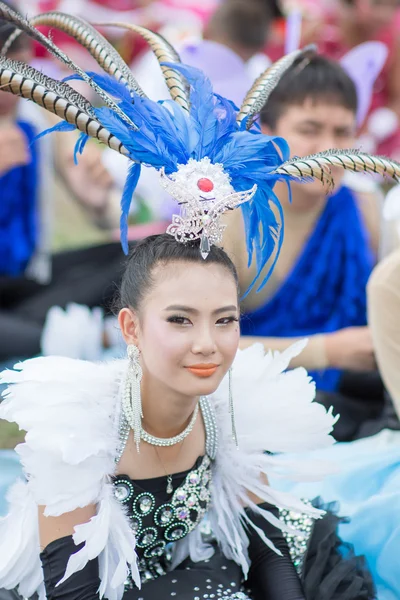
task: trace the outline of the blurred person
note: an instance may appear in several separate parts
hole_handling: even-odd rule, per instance
[[[386,257],[374,270],[368,284],[368,316],[378,365],[387,389],[392,399],[398,415],[400,418],[400,371],[399,367],[400,361],[400,249],[396,249],[393,253]]]
[[[291,196],[285,183],[277,183],[274,190],[282,205],[285,225],[285,237],[278,261],[268,282],[260,292],[256,292],[257,284],[244,300],[241,329],[243,347],[257,340],[262,341],[265,348],[282,349],[288,346],[295,337],[309,336],[308,346],[299,358],[300,364],[311,370],[322,400],[330,404],[333,398],[338,412],[345,415],[335,435],[347,439],[356,435],[362,422],[378,415],[381,409],[382,385],[376,375],[376,364],[370,331],[366,325],[366,284],[378,254],[380,227],[380,205],[375,194],[357,194],[341,182],[341,175],[335,167],[333,171],[338,190],[328,197],[326,187],[319,183],[291,184]],[[261,114],[262,129],[265,134],[283,137],[287,140],[292,156],[304,156],[331,148],[351,148],[355,140],[357,99],[353,82],[339,65],[321,56],[313,56],[308,62],[296,63],[282,78]],[[247,290],[256,274],[255,263],[248,269],[245,248],[239,241],[243,238],[239,234],[243,226],[241,214],[230,217],[237,220],[237,230],[225,240],[239,271],[242,290]],[[361,395],[361,401],[353,400],[349,397]],[[264,268],[265,276],[272,263]]]
[[[89,219],[98,226],[110,230],[117,226],[119,215],[112,179],[100,161],[101,153],[94,144],[88,147],[78,166],[74,166],[73,149],[76,139],[75,134],[63,134],[56,140],[45,137],[35,141],[35,136],[50,125],[42,110],[30,103],[20,102],[16,96],[0,90],[0,346],[0,361],[19,356],[30,356],[39,352],[42,328],[48,309],[55,304],[63,306],[72,301],[81,302],[91,306],[103,304],[109,298],[106,291],[109,286],[111,295],[113,277],[118,273],[121,251],[118,242],[91,248],[66,252],[51,256],[52,216],[54,202],[53,173],[55,164],[69,192],[84,209]],[[19,35],[7,54],[10,58],[29,63],[32,55],[31,41],[24,35]],[[1,47],[13,31],[13,26],[0,21],[0,41]]]
[[[398,75],[400,71],[400,45],[399,41],[400,25],[400,6],[398,0],[337,0],[333,2],[317,2],[313,0],[301,0],[299,4],[303,7],[302,45],[316,43],[320,52],[333,59],[339,59],[351,49],[364,42],[374,40],[383,42],[388,47],[388,56],[383,69],[375,84],[370,111],[363,129],[364,136],[363,147],[366,151],[370,151],[396,158],[400,158],[400,79]],[[283,54],[283,42],[278,53]],[[266,46],[267,55],[273,51]],[[289,1],[286,6],[290,8]]]

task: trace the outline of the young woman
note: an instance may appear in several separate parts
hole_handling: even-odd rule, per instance
[[[1,406],[1,417],[18,422],[27,432],[26,441],[18,449],[29,483],[17,483],[11,491],[11,513],[1,527],[0,582],[4,587],[19,584],[20,593],[27,597],[44,586],[48,599],[107,598],[137,599],[256,598],[295,600],[306,598],[373,598],[373,591],[358,562],[342,564],[338,539],[334,533],[336,518],[328,514],[320,520],[321,512],[269,487],[268,474],[318,475],[318,465],[286,463],[279,454],[289,450],[301,451],[332,444],[331,431],[335,418],[313,401],[314,387],[302,368],[283,374],[288,362],[304,345],[293,347],[279,356],[264,355],[261,344],[236,355],[240,336],[237,273],[225,252],[214,245],[205,261],[201,256],[198,242],[181,244],[168,234],[147,238],[131,252],[121,286],[119,320],[130,358],[105,365],[55,357],[33,359],[22,364],[17,371],[3,373],[3,381],[11,383],[9,394]]]
[[[2,375],[1,381],[10,385],[0,409],[0,417],[16,422],[28,434],[18,450],[27,478],[9,490],[10,512],[0,524],[0,588],[14,589],[27,598],[35,592],[53,599],[163,600],[175,596],[182,600],[205,598],[291,600],[369,600],[375,595],[362,561],[344,556],[335,532],[336,518],[270,487],[268,477],[320,478],[327,468],[318,461],[308,464],[297,459],[286,460],[285,453],[317,449],[333,443],[330,433],[337,418],[314,402],[314,386],[302,368],[284,374],[291,358],[302,350],[304,342],[273,356],[257,344],[237,354],[239,338],[238,276],[232,262],[219,246],[224,231],[221,214],[242,206],[248,252],[256,254],[259,273],[281,241],[281,230],[269,203],[282,210],[272,188],[277,179],[315,177],[330,183],[330,164],[400,176],[400,164],[340,150],[291,161],[285,139],[265,137],[252,123],[276,81],[301,52],[289,57],[256,82],[239,111],[229,101],[213,93],[209,80],[200,71],[181,64],[174,50],[162,38],[143,28],[121,24],[140,33],[150,44],[160,62],[173,99],[157,103],[149,100],[117,53],[90,25],[67,15],[42,14],[39,22],[68,32],[89,49],[110,77],[84,73],[45,36],[0,1],[0,15],[39,41],[84,79],[106,104],[98,109],[65,83],[57,82],[21,63],[0,58],[0,84],[7,91],[30,99],[63,117],[60,129],[79,128],[78,153],[90,135],[133,160],[122,200],[122,239],[125,250],[128,207],[143,164],[157,168],[161,183],[182,207],[163,236],[149,237],[133,249],[122,280],[119,323],[128,347],[128,359],[102,364],[53,357],[33,359]]]

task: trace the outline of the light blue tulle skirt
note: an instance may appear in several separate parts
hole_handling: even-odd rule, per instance
[[[352,544],[357,555],[364,555],[373,576],[378,593],[377,600],[400,600],[400,431],[391,431],[385,430],[375,436],[354,442],[337,444],[325,450],[307,454],[307,458],[332,461],[338,465],[339,473],[326,478],[322,483],[302,483],[284,484],[278,480],[271,481],[272,485],[281,489],[289,490],[306,498],[322,497],[323,502],[338,501],[340,508],[340,516],[349,516],[350,522],[340,526],[339,535],[343,540]]]

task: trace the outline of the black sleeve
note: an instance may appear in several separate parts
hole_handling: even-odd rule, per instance
[[[71,536],[67,536],[50,543],[40,555],[43,570],[46,593],[47,600],[99,600],[98,590],[100,585],[98,559],[90,560],[84,568],[70,577],[62,584],[56,587],[56,585],[64,576],[69,558],[73,554],[80,550],[84,544],[76,546]]]
[[[251,590],[254,600],[305,600],[300,580],[290,557],[288,545],[281,531],[249,508],[245,508],[247,515],[258,528],[262,530],[265,534],[282,553],[282,557],[263,543],[259,535],[253,528],[249,527],[249,556],[251,563],[247,582]],[[279,518],[279,509],[266,503],[259,506],[268,510]]]

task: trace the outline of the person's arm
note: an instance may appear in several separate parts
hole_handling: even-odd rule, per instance
[[[268,547],[255,529],[249,526],[248,530],[250,567],[248,577],[248,584],[251,590],[253,600],[305,600],[300,581],[290,556],[289,548],[281,530],[267,521],[264,517],[249,507],[245,507],[245,511],[247,516],[255,526],[263,532],[281,554]],[[276,506],[263,502],[259,497],[248,491],[248,498],[261,509],[268,511],[279,519],[279,510]],[[264,473],[260,479],[268,485],[268,479]]]
[[[378,187],[376,191],[356,192],[357,205],[359,209],[368,233],[370,248],[372,251],[376,260],[379,255],[381,240],[382,219],[383,201],[383,195]]]
[[[93,504],[56,517],[50,516],[44,516],[45,507],[41,506],[38,511],[39,525],[39,533],[41,552],[40,557],[42,565],[46,592],[46,597],[50,600],[99,600],[98,589],[100,585],[98,559],[89,560],[85,567],[72,575],[61,585],[57,585],[64,577],[69,559],[75,553],[81,549],[83,545],[76,546],[72,537],[76,525],[87,523],[96,513],[96,508]]]
[[[370,332],[367,327],[351,327],[328,333],[320,333],[309,336],[308,346],[292,362],[293,367],[302,366],[310,370],[322,370],[328,368],[346,369],[358,371],[368,371],[375,370],[376,366]],[[255,260],[248,268],[247,261],[247,252],[245,238],[244,224],[241,211],[236,210],[224,215],[224,221],[227,226],[224,233],[223,247],[234,263],[238,272],[240,290],[246,290],[256,275]],[[282,351],[301,338],[283,337],[242,336],[239,347],[243,349],[255,343],[262,343],[265,351],[274,350]]]
[[[247,515],[255,526],[259,528],[281,553],[280,555],[264,543],[255,529],[249,527],[249,549],[250,566],[248,581],[254,600],[305,600],[300,580],[291,559],[288,546],[281,530],[271,524],[263,517],[249,508],[245,508]],[[267,510],[279,519],[279,509],[271,505],[264,503],[258,506]]]
[[[25,135],[16,123],[4,122],[6,123],[0,123],[0,177],[15,167],[26,165],[31,161],[31,155]]]
[[[368,286],[368,316],[377,360],[383,380],[391,396],[398,415],[400,416],[400,250],[396,250],[378,265],[371,276]]]
[[[308,344],[300,354],[292,359],[291,366],[293,368],[301,366],[310,370],[321,370],[326,369],[329,365],[327,354],[326,341],[327,336],[323,334],[309,336]],[[266,352],[270,350],[282,352],[294,343],[305,338],[287,337],[286,338],[274,337],[241,336],[239,344],[240,349],[244,349],[256,343],[262,343]]]

